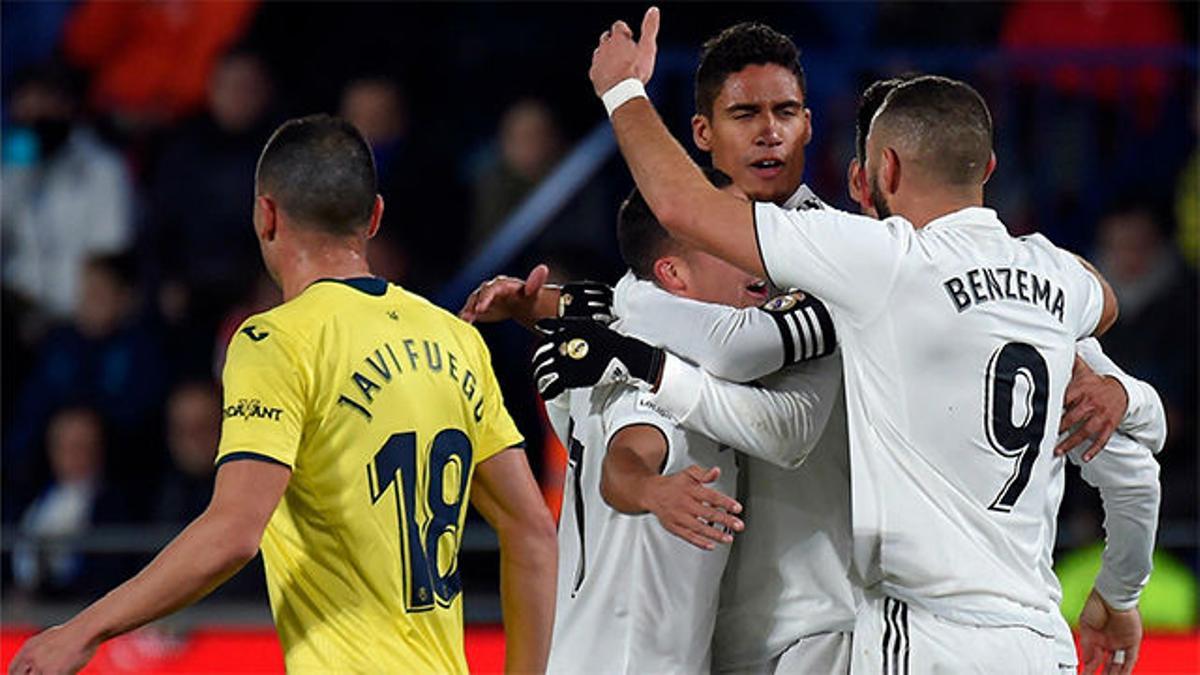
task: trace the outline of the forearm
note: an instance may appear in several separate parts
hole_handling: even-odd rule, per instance
[[[1138,486],[1101,489],[1105,513],[1106,542],[1100,571],[1095,581],[1095,588],[1108,605],[1117,610],[1126,610],[1135,607],[1152,570],[1152,560],[1160,499],[1160,490],[1158,481]]]
[[[648,98],[635,98],[614,111],[611,120],[620,149],[641,193],[662,225],[676,238],[723,259],[752,274],[765,274],[753,240],[753,217],[750,203],[714,188],[664,125]]]
[[[794,468],[804,461],[821,436],[834,404],[841,395],[841,361],[835,357],[797,367],[773,377],[770,388],[735,384],[715,378],[676,358],[668,356],[661,384],[653,400],[676,418],[680,425],[747,454],[786,468]]]
[[[230,527],[219,518],[206,513],[187,527],[143,570],[80,613],[69,625],[83,634],[89,643],[95,644],[129,631],[169,614],[202,598],[234,574],[256,554],[257,542],[253,548],[242,538],[230,536]]]
[[[545,672],[554,620],[557,556],[556,541],[553,536],[532,537],[521,534],[501,537],[501,591],[506,643],[505,671],[509,673],[540,673]]]
[[[648,459],[630,449],[622,447],[611,447],[607,453],[603,462],[601,482],[601,493],[606,503],[616,511],[629,515],[645,514],[650,511],[651,482],[660,476],[658,467],[652,465]]]

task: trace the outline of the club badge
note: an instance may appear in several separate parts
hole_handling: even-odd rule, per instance
[[[796,292],[778,296],[770,300],[761,307],[765,310],[774,313],[786,313],[790,311],[800,302],[806,297],[802,292],[798,291]]]
[[[581,338],[574,338],[560,345],[559,350],[562,355],[575,360],[582,360],[587,356],[589,349],[587,341]]]

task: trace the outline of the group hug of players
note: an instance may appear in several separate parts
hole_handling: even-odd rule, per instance
[[[258,164],[254,223],[266,266],[284,291],[285,304],[249,319],[232,340],[223,381],[227,403],[254,401],[282,411],[272,418],[225,418],[213,504],[144,571],[67,622],[27,641],[9,672],[74,672],[106,640],[201,598],[262,548],[274,617],[290,672],[465,672],[457,555],[468,497],[499,533],[507,670],[552,672],[1075,673],[1079,662],[1051,564],[1066,455],[1104,498],[1107,538],[1102,567],[1079,622],[1085,667],[1130,673],[1142,638],[1137,599],[1149,576],[1159,501],[1157,453],[1167,430],[1155,390],[1119,370],[1093,340],[1117,318],[1113,292],[1093,268],[1038,235],[1014,239],[983,201],[983,186],[995,167],[990,113],[978,93],[962,82],[930,75],[877,82],[862,95],[848,189],[864,216],[833,210],[803,185],[804,148],[813,133],[798,52],[789,38],[762,24],[737,24],[705,43],[697,76],[694,140],[715,168],[701,172],[665,129],[643,91],[653,72],[659,12],[649,10],[638,41],[622,21],[602,34],[589,71],[638,188],[621,206],[616,235],[629,270],[614,288],[587,282],[548,287],[543,266],[524,280],[500,277],[481,285],[460,313],[467,321],[517,320],[542,332],[532,374],[569,457],[562,514],[555,532],[500,397],[486,348],[473,328],[409,292],[371,276],[362,253],[383,217],[369,149],[349,124],[321,115],[288,122],[271,137]]]

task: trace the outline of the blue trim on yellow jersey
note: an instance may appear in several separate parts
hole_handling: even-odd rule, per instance
[[[325,278],[319,279],[313,283],[328,282],[334,282],[344,284],[364,293],[374,296],[382,296],[386,294],[388,286],[388,282],[384,279],[376,277],[357,277],[344,279],[334,278]]]
[[[225,455],[216,462],[216,466],[219,467],[227,462],[241,460],[253,460],[276,464],[291,469],[292,467],[285,463],[279,460],[264,454],[250,451],[237,451]]]

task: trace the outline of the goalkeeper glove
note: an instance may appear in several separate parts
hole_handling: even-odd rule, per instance
[[[568,389],[617,384],[625,384],[645,390],[652,390],[659,381],[665,357],[663,350],[631,337],[622,335],[602,324],[593,321],[578,319],[550,319],[539,321],[535,326],[545,335],[533,358],[533,376],[539,392],[545,400],[553,399]]]

